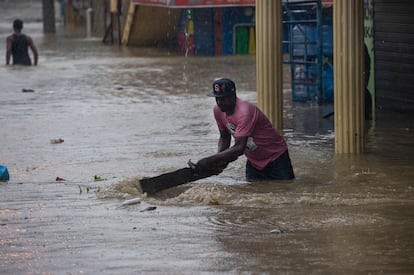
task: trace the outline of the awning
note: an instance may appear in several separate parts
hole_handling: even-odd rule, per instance
[[[256,0],[132,0],[133,3],[141,5],[158,6],[173,8],[187,8],[208,7],[232,6],[255,6]]]
[[[187,8],[208,7],[215,7],[238,6],[255,6],[256,0],[132,0],[132,3],[139,5],[158,6],[162,7],[175,8]],[[322,0],[323,7],[331,7],[334,0]],[[303,2],[307,0],[283,0],[283,2]]]

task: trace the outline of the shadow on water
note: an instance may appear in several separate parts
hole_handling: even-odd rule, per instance
[[[184,167],[189,159],[195,161],[216,151],[218,134],[212,113],[214,101],[206,95],[215,76],[227,76],[235,80],[239,96],[256,103],[255,60],[253,56],[183,57],[163,49],[135,49],[104,45],[99,38],[88,39],[60,28],[57,36],[46,36],[41,33],[41,25],[35,17],[25,27],[33,36],[40,52],[39,67],[0,67],[1,96],[0,101],[0,161],[10,169],[11,181],[0,184],[0,266],[3,274],[60,273],[112,274],[161,273],[177,274],[214,273],[235,274],[314,273],[363,273],[407,274],[414,272],[413,213],[413,119],[379,110],[376,121],[367,125],[367,153],[357,156],[335,154],[333,118],[321,119],[333,106],[292,102],[290,86],[288,82],[289,72],[285,69],[284,98],[284,135],[287,141],[297,179],[289,182],[246,182],[244,176],[245,157],[241,157],[219,175],[170,189],[148,197],[141,195],[136,186],[139,178],[156,175]],[[10,15],[0,21],[1,39],[8,33]],[[122,206],[123,200],[141,196],[141,203]],[[51,144],[50,139],[59,137],[65,140],[60,144]],[[23,87],[33,89],[31,93],[22,92]],[[0,43],[0,51],[5,51],[5,45]],[[59,176],[66,181],[55,181]]]

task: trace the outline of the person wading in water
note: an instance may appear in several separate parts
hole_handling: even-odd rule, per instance
[[[244,154],[247,158],[246,169],[246,177],[248,181],[261,180],[289,180],[295,178],[288,151],[288,147],[284,139],[274,127],[265,115],[254,105],[237,97],[235,84],[231,79],[225,78],[219,78],[214,81],[213,86],[213,91],[208,95],[215,98],[217,104],[214,108],[214,115],[220,134],[218,145],[218,153],[202,159],[197,162],[196,167],[196,171],[216,171],[216,175],[226,167],[228,163],[236,160],[239,156]],[[235,141],[233,146],[230,146],[232,135]]]
[[[19,19],[15,19],[13,23],[14,33],[7,37],[6,65],[10,65],[10,60],[12,56],[13,60],[13,65],[24,65],[28,66],[32,65],[31,59],[29,55],[28,48],[30,48],[33,54],[34,60],[33,64],[37,65],[38,61],[38,52],[31,37],[27,35],[22,33],[23,25],[23,21]]]

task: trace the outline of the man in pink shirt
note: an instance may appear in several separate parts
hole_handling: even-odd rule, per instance
[[[218,174],[231,162],[237,159],[240,155],[244,154],[247,158],[246,169],[246,178],[249,180],[264,180],[268,179],[283,180],[293,179],[294,175],[286,143],[282,136],[275,130],[266,116],[254,105],[237,97],[235,83],[231,80],[227,78],[221,78],[215,80],[213,84],[213,91],[208,96],[215,97],[217,105],[214,108],[214,116],[217,123],[220,134],[218,145],[218,153],[202,159],[197,162],[196,171],[214,171]],[[234,145],[231,147],[231,136],[234,136]]]

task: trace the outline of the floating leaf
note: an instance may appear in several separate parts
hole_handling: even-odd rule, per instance
[[[96,182],[108,180],[105,178],[101,178],[100,176],[96,175],[94,177],[94,181]]]

